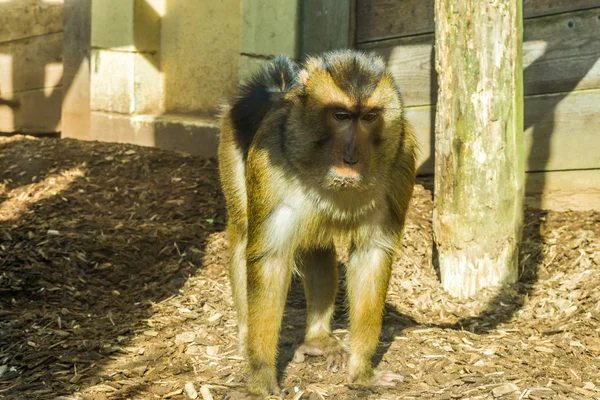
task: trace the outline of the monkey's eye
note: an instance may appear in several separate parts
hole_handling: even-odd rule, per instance
[[[364,114],[361,119],[364,121],[368,122],[372,122],[376,120],[378,116],[378,114],[374,112],[371,112]]]
[[[346,121],[351,119],[351,115],[349,113],[345,112],[338,111],[333,113],[334,118],[338,121]]]

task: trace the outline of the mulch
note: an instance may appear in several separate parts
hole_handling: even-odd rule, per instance
[[[236,323],[226,271],[228,241],[224,233],[226,212],[218,181],[216,162],[173,152],[130,145],[18,136],[0,138],[0,371],[0,399],[218,399],[245,386],[244,361],[237,353]],[[288,399],[600,399],[600,212],[558,212],[527,209],[525,216],[519,283],[499,289],[490,289],[468,300],[456,300],[442,290],[432,262],[432,193],[423,182],[416,184],[401,251],[395,263],[379,350],[374,360],[378,367],[405,376],[394,388],[370,388],[346,385],[344,373],[327,373],[324,358],[311,358],[304,364],[291,363],[292,352],[302,341],[305,322],[304,298],[299,282],[293,282],[285,314],[280,344],[281,385]],[[342,339],[348,334],[342,289],[334,322],[335,334]]]

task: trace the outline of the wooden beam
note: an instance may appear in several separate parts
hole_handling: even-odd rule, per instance
[[[524,74],[524,91],[526,95],[560,92],[575,90],[600,88],[600,24],[598,20],[600,9],[525,20],[524,27],[523,60]],[[406,106],[436,104],[437,88],[437,79],[433,65],[433,34],[358,45],[360,49],[373,51],[384,57],[402,92]]]
[[[434,29],[433,6],[435,0],[357,0],[357,43],[361,43],[386,39],[432,33]],[[529,18],[582,10],[600,7],[598,0],[523,0],[525,19]]]
[[[523,108],[522,59],[521,55],[522,33],[522,0],[498,0],[491,2],[476,0],[463,0],[459,2],[435,0],[436,59],[439,87],[439,100],[436,108],[433,230],[442,287],[452,295],[462,298],[473,296],[484,288],[517,282],[518,274],[518,257],[523,217],[524,186]]]

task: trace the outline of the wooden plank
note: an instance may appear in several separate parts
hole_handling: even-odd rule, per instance
[[[357,43],[429,33],[434,32],[434,15],[433,8],[434,0],[357,0],[356,12],[357,18]],[[599,0],[524,0],[523,5],[525,18],[583,10],[600,6]]]
[[[525,94],[537,94],[557,92],[562,92],[600,87],[600,8],[593,10],[576,12],[528,20],[525,24],[523,54]]]
[[[591,170],[550,171],[542,172],[534,172],[526,174],[526,204],[530,207],[541,209],[550,209],[559,211],[572,210],[595,210],[600,211],[600,169],[595,169]]]
[[[430,33],[434,32],[434,0],[357,0],[356,11],[357,18],[356,25],[356,39],[357,43],[362,43],[370,41],[392,38],[396,37]]]
[[[354,5],[356,3],[352,0],[306,0],[302,2],[303,11],[301,55],[313,54],[336,49],[352,48],[354,44]]]
[[[19,103],[19,107],[12,107],[0,105],[0,132],[45,133],[52,133],[61,131],[60,121],[61,117],[62,91],[62,86],[52,88],[40,89],[22,92],[13,93],[9,99]]]
[[[539,172],[527,172],[526,177],[525,191],[526,197],[525,202],[528,207],[560,211],[573,210],[593,210],[600,211],[600,169],[586,170],[549,171]],[[423,176],[418,179],[419,183],[430,189],[433,188],[433,176]]]
[[[267,1],[242,1],[240,42],[239,47],[241,55],[237,63],[239,79],[242,83],[260,69],[265,60],[280,54],[284,54],[295,59],[299,58],[301,50],[302,34],[302,7],[301,0],[271,0]],[[177,73],[181,59],[185,59],[190,50],[186,47],[182,47],[179,42],[175,42],[172,47],[179,49],[182,54],[180,57],[170,57],[173,65],[173,76],[182,75]],[[172,17],[162,21],[163,41],[166,35],[165,21],[173,21],[173,31],[178,31],[181,23],[179,19]],[[165,43],[161,43],[161,71],[165,70],[164,64],[169,64],[169,60],[165,56],[168,52],[168,45],[165,50]],[[174,89],[173,94],[174,99],[179,96],[179,92]],[[216,21],[216,27],[223,22]],[[181,86],[185,87],[186,83],[182,81]],[[207,86],[203,82],[200,86]]]
[[[435,107],[431,106],[422,106],[420,107],[410,107],[406,108],[406,115],[407,119],[413,128],[413,131],[417,139],[419,146],[419,151],[417,155],[417,175],[432,175],[434,171],[434,135]]]
[[[587,90],[565,93],[525,97],[525,144],[527,153],[526,166],[527,171],[583,169],[600,168],[600,114],[597,109],[600,102],[600,90]]]
[[[598,21],[599,9],[525,20],[523,52],[525,94],[527,95],[600,88],[600,25]],[[433,59],[433,34],[358,45],[361,49],[375,51],[387,60],[388,66],[403,93],[405,102],[407,106],[434,104],[437,93],[437,77],[435,73]]]
[[[17,1],[0,2],[0,42],[12,41],[29,37],[59,32],[63,30],[63,6],[62,2],[48,2],[41,0],[19,0]]]
[[[5,43],[0,43],[0,87],[0,94],[5,95],[9,93],[56,86],[61,84],[63,69],[62,63],[63,45],[63,34],[59,33],[33,37]]]
[[[525,101],[525,155],[527,171],[567,170],[600,168],[600,114],[597,109],[600,102],[600,90],[588,90],[567,93],[533,96],[526,96]],[[419,175],[433,174],[434,124],[435,106],[423,106],[406,108],[407,118],[412,125],[420,145],[421,154],[418,160]]]
[[[597,0],[523,0],[524,14],[525,18],[530,18],[547,15],[556,14],[600,7],[600,2]]]
[[[594,189],[600,191],[600,169],[590,169],[588,170],[547,171],[543,172],[531,172],[527,174],[527,194],[532,195],[541,194],[545,192],[570,191],[584,191],[587,189]],[[600,195],[597,200],[600,201]]]
[[[415,37],[398,39],[382,42],[378,42],[359,45],[359,49],[376,52],[386,60],[387,67],[393,76],[401,91],[406,106],[414,106],[435,104],[437,95],[437,76],[434,65],[434,56],[433,35],[424,35]]]

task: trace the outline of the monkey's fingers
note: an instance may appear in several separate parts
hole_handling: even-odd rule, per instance
[[[326,358],[326,366],[328,371],[335,372],[345,369],[347,357],[347,353],[335,338],[327,338],[325,339],[317,339],[306,342],[299,347],[296,351],[293,358],[293,362],[297,363],[301,363],[305,361],[305,356],[320,356],[324,355]]]
[[[375,371],[372,379],[370,383],[373,386],[395,386],[397,382],[401,382],[404,380],[404,376],[394,373],[390,371]]]
[[[347,354],[340,346],[336,351],[327,353],[327,361],[326,359],[327,370],[335,373],[346,368]]]

